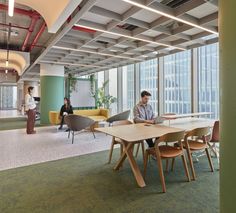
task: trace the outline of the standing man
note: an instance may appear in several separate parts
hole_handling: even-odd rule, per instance
[[[151,94],[147,91],[142,91],[141,94],[141,99],[139,103],[135,106],[133,111],[134,115],[134,123],[144,123],[153,124],[155,123],[154,118],[154,113],[151,105],[149,104],[148,104]],[[147,142],[149,147],[154,147],[154,143],[152,139],[146,139],[146,143]]]
[[[28,92],[25,96],[25,108],[27,116],[27,131],[26,129],[27,134],[34,134],[37,132],[34,129],[35,122],[36,108],[35,99],[34,101],[33,93],[34,87],[30,86],[29,88],[28,86]]]

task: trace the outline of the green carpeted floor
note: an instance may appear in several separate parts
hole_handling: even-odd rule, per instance
[[[167,193],[161,193],[161,187],[155,161],[151,160],[148,169],[146,181],[147,185],[145,188],[138,188],[135,181],[127,161],[121,170],[117,172],[113,171],[114,162],[118,152],[116,152],[111,165],[106,164],[108,151],[98,153],[54,161],[0,172],[0,212],[3,213],[59,213],[147,213],[196,213],[215,213],[219,212],[219,172],[210,173],[206,157],[202,157],[199,163],[195,164],[197,176],[197,181],[185,182],[186,179],[182,167],[182,162],[177,160],[174,172],[170,172],[165,174],[167,186]],[[138,161],[142,168],[141,156]]]
[[[6,130],[19,129],[26,128],[26,118],[22,118],[18,117],[20,118],[1,118],[0,121],[0,130]],[[43,125],[40,125],[40,121],[36,121],[35,126],[38,127]]]

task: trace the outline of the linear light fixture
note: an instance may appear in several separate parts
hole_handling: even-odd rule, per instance
[[[101,66],[90,65],[86,64],[76,63],[60,62],[47,61],[43,60],[39,62],[44,63],[50,63],[62,65],[77,66],[91,67],[96,68],[101,68]],[[102,67],[104,67],[103,65]]]
[[[154,9],[150,7],[144,5],[137,2],[136,2],[129,0],[121,0],[123,1],[131,4],[135,6],[140,7],[140,8],[145,9],[158,14],[169,18],[186,24],[191,26],[194,27],[198,28],[205,31],[209,32],[213,34],[219,35],[219,33],[215,31],[211,30],[201,26],[185,20],[169,14],[156,9]]]
[[[8,3],[8,15],[11,17],[13,17],[14,13],[14,0],[9,0]]]
[[[184,48],[179,47],[166,44],[158,42],[148,40],[134,37],[132,36],[124,35],[119,33],[113,32],[107,31],[109,30],[104,30],[96,28],[83,25],[79,24],[75,24],[75,26],[81,27],[89,29],[94,30],[105,33],[119,36],[128,38],[134,40],[144,41],[145,42],[152,43],[163,46],[168,47],[169,47],[181,50],[187,50]]]
[[[94,54],[106,56],[109,56],[119,58],[132,60],[137,61],[143,61],[142,59],[138,59],[124,56],[114,55],[105,53],[97,52],[86,50],[82,50],[74,48],[70,48],[59,46],[54,46],[51,48],[58,49],[71,50],[73,51],[82,52]]]

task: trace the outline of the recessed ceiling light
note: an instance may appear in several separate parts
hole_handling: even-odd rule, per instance
[[[94,30],[101,32],[110,34],[114,35],[118,35],[119,36],[124,37],[135,40],[143,41],[148,43],[152,43],[167,47],[170,47],[182,50],[186,50],[186,49],[181,47],[175,46],[170,45],[154,41],[147,40],[145,39],[137,38],[132,36],[126,35],[120,34],[122,33],[113,32],[109,31],[96,28],[84,25],[79,24],[75,24],[75,26],[81,27]]]
[[[9,0],[8,3],[8,14],[11,18],[13,16],[14,12],[14,0]]]
[[[135,6],[139,7],[143,9],[145,9],[158,14],[169,18],[186,24],[200,29],[214,34],[218,35],[218,32],[214,31],[209,29],[193,23],[177,17],[161,11],[144,5],[137,2],[136,2],[129,0],[121,0],[123,1],[131,4]]]

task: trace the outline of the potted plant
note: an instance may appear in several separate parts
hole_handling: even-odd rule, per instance
[[[109,81],[110,80],[108,80],[104,82],[101,87],[95,90],[96,91],[91,91],[92,98],[93,97],[94,97],[96,105],[96,107],[101,108],[105,108],[110,110],[110,114],[111,112],[111,107],[110,109],[111,104],[115,103],[117,101],[117,97],[116,99],[115,97],[108,94],[107,96],[105,93],[105,88]]]

